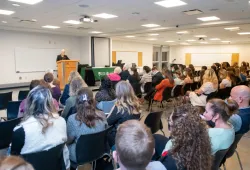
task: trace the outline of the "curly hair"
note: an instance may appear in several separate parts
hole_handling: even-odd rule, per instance
[[[211,148],[210,139],[207,132],[205,123],[201,119],[196,113],[198,112],[197,108],[189,104],[186,104],[175,108],[172,114],[172,130],[171,134],[173,143],[173,147],[170,151],[172,155],[176,162],[178,169],[195,170],[211,170],[212,157],[211,156]]]

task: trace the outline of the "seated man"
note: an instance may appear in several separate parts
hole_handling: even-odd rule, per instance
[[[231,117],[229,120],[229,121],[234,127],[236,134],[243,134],[248,132],[249,131],[250,121],[250,104],[249,106],[250,98],[250,88],[244,85],[239,85],[241,86],[237,86],[232,89],[230,94],[231,98],[237,102],[239,106],[239,113],[232,116]]]
[[[162,163],[157,161],[153,162],[150,162],[151,159],[154,152],[155,141],[149,128],[148,128],[142,123],[136,120],[129,120],[120,125],[118,128],[115,141],[116,151],[113,152],[113,156],[115,161],[119,163],[120,169],[118,170],[166,170],[166,168],[161,164]]]

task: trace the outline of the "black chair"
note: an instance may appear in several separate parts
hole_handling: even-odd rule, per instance
[[[182,91],[182,95],[185,95],[187,91],[191,91],[191,84],[193,83],[189,83],[184,85],[183,84]]]
[[[217,91],[213,92],[207,95],[207,97],[206,101],[209,101],[211,99],[216,98],[217,94]]]
[[[161,119],[163,112],[164,111],[159,111],[161,112],[153,112],[149,113],[149,114],[146,118],[144,122],[144,124],[148,126],[151,130],[152,134],[156,133],[160,129],[165,137],[165,133],[163,131],[163,125]]]
[[[224,149],[226,150],[220,150],[216,152],[214,158],[212,166],[212,169],[210,170],[219,170],[221,163],[226,154],[228,150],[229,149]]]
[[[33,166],[35,170],[66,170],[66,169],[63,157],[63,150],[65,143],[58,145],[57,146],[47,150],[39,152],[26,154],[21,155],[23,158]]]
[[[71,165],[73,168],[77,168],[77,167],[86,163],[92,163],[92,169],[94,169],[96,162],[97,159],[101,158],[106,155],[110,157],[110,158],[113,157],[109,154],[108,143],[107,134],[112,127],[110,127],[105,130],[97,133],[84,135],[81,135],[77,142],[76,147],[76,156],[77,162],[72,162],[71,160]]]
[[[191,85],[191,90],[194,91],[197,89],[198,89],[198,82],[193,82]]]
[[[16,126],[20,123],[21,119],[22,118],[18,118],[16,119],[10,120],[2,122],[0,122],[0,149],[3,149],[9,147],[10,142],[11,144],[13,130],[15,127]]]
[[[225,165],[226,159],[231,158],[229,157],[233,156],[234,153],[236,153],[239,163],[241,170],[243,170],[242,164],[240,158],[240,157],[236,149],[237,149],[237,146],[239,142],[244,134],[236,134],[235,137],[235,139],[233,143],[228,150],[224,158],[222,163],[224,166],[225,168]]]
[[[71,107],[69,111],[67,116],[65,118],[66,123],[67,121],[70,115],[71,116],[73,113],[74,115],[77,111],[76,107],[74,106],[72,107]]]
[[[177,97],[178,97],[182,95],[182,85],[176,85],[173,89],[173,95],[172,96],[176,98]]]
[[[9,103],[8,101],[7,110],[7,119],[9,120],[17,118],[19,110],[19,108],[21,101],[10,101]]]
[[[223,89],[219,89],[217,93],[217,97],[223,99],[223,100],[229,97],[230,97],[230,93],[232,88],[231,87],[227,87]]]
[[[25,90],[27,91],[19,91],[18,98],[18,100],[23,100],[28,96],[29,90]]]
[[[89,67],[85,69],[85,81],[88,86],[95,86],[95,80],[96,82],[95,78],[94,73],[92,69],[93,68],[89,68]]]
[[[152,82],[147,82],[146,84],[145,82],[144,89],[144,93],[148,93],[152,88]]]
[[[0,110],[2,110],[6,109],[9,101],[12,101],[12,92],[9,92],[5,93],[0,93]]]

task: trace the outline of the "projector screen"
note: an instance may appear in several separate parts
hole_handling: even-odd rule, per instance
[[[195,66],[212,66],[213,63],[218,63],[227,62],[231,63],[232,55],[231,53],[219,54],[200,54],[196,53],[191,55],[191,63]]]
[[[94,37],[94,55],[95,67],[104,67],[106,65],[110,65],[110,40],[107,38],[98,38]]]

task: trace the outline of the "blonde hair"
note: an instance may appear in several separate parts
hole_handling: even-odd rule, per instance
[[[88,87],[84,80],[80,77],[75,77],[70,83],[70,87],[69,91],[70,91],[69,95],[71,96],[75,96],[77,95],[77,91],[83,87]]]
[[[214,88],[217,89],[218,87],[218,79],[214,70],[213,69],[209,69],[205,71],[203,78],[203,83],[209,82],[213,83]]]
[[[124,113],[124,110],[126,110],[130,113],[128,114],[134,114],[139,113],[140,109],[140,105],[138,99],[134,93],[134,91],[131,85],[126,81],[120,81],[116,86],[116,95],[117,97],[116,106],[118,110],[118,112]]]
[[[117,67],[114,69],[114,73],[119,74],[122,72],[122,71],[120,67]]]
[[[73,71],[71,72],[70,73],[70,74],[68,78],[68,82],[71,83],[72,80],[76,77],[81,77],[81,76],[77,71]]]

